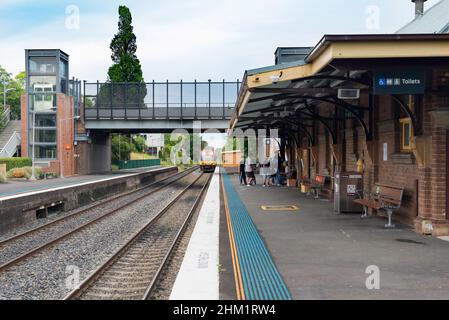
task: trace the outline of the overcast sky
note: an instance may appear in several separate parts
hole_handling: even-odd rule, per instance
[[[277,46],[314,46],[324,34],[355,33],[393,33],[414,17],[414,7],[410,0],[233,0],[148,0],[121,1],[109,0],[0,0],[0,65],[15,74],[24,69],[24,48],[60,48],[70,55],[71,76],[91,81],[106,79],[107,69],[111,63],[109,45],[112,38],[117,29],[117,10],[119,3],[131,7],[134,29],[137,36],[138,56],[142,63],[145,80],[150,81],[180,80],[220,80],[224,78],[231,81],[242,77],[244,70],[273,64],[273,54]],[[438,0],[429,0],[426,4],[427,8],[435,4]],[[77,21],[77,12],[79,12],[79,25]]]

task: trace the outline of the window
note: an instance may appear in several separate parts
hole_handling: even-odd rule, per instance
[[[35,136],[36,142],[37,143],[56,143],[56,130],[54,129],[35,129],[35,133],[36,137]]]
[[[35,158],[38,159],[56,159],[56,153],[57,149],[56,145],[36,145],[35,148]],[[32,151],[32,145],[30,145],[30,155]]]
[[[56,101],[57,103],[56,95],[52,94],[33,94],[31,99],[31,110],[35,109],[36,113],[42,112],[45,113],[55,112],[56,108]]]
[[[157,154],[157,147],[149,147],[147,153],[148,151],[148,154],[152,156],[156,156]]]
[[[35,123],[36,127],[56,127],[56,115],[54,114],[36,114],[35,117]]]
[[[412,123],[410,118],[402,118],[401,120],[400,118],[401,138],[401,151],[403,152],[407,152],[411,151],[412,147],[412,142],[413,132]]]
[[[61,78],[68,78],[68,65],[67,61],[61,59],[59,63],[59,73]]]
[[[53,57],[30,57],[29,61],[30,73],[33,74],[56,74],[56,67],[55,58]]]
[[[56,92],[56,76],[30,76],[30,91],[33,92]]]

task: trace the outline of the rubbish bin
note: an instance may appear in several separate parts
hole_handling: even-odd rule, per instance
[[[361,173],[355,172],[342,172],[340,173],[336,173],[334,181],[335,185],[334,198],[334,210],[338,213],[359,213],[363,212],[363,207],[360,205],[353,202],[353,200],[358,198],[357,192],[363,189],[363,177]]]

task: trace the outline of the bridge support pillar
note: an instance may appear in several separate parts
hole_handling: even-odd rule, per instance
[[[111,171],[111,134],[99,131],[91,130],[88,142],[80,142],[78,145],[76,150],[78,155],[76,163],[77,174],[86,174],[105,173]]]

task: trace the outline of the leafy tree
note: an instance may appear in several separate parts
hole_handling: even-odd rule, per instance
[[[21,111],[21,96],[25,91],[25,72],[20,73],[14,77],[3,68],[0,65],[0,96],[1,100],[0,113],[3,112],[3,89],[4,91],[3,82],[5,78],[7,89],[12,88],[13,90],[9,91],[6,96],[6,104],[11,106],[11,114],[13,119],[20,119]]]
[[[18,85],[24,89],[25,89],[26,85],[26,73],[27,72],[23,71],[21,72],[15,76],[15,80]]]
[[[165,161],[171,161],[172,149],[178,144],[182,143],[182,138],[180,135],[177,140],[175,135],[175,140],[171,140],[171,134],[164,134],[164,147],[159,157]],[[201,139],[201,151],[205,149],[208,145],[207,141],[202,140],[200,134],[196,133],[189,133],[189,138],[190,147],[186,146],[186,148],[190,148],[190,150],[185,150],[191,152],[187,156],[191,159],[195,159],[193,154],[194,150],[194,140]],[[179,158],[182,156],[178,154]]]
[[[125,6],[120,6],[118,11],[119,15],[118,32],[114,37],[110,45],[112,52],[111,57],[114,63],[109,69],[108,74],[110,81],[115,82],[143,82],[143,75],[140,63],[136,55],[137,46],[136,43],[136,37],[133,31],[132,20],[132,16],[129,9]]]
[[[141,153],[146,151],[146,141],[143,137],[139,136],[134,136],[133,139],[133,143],[136,150],[136,151]]]
[[[117,134],[113,134],[112,139],[112,158],[113,162],[120,160],[129,160],[131,152],[135,152],[137,150],[136,149],[133,143],[129,137],[123,135]]]

